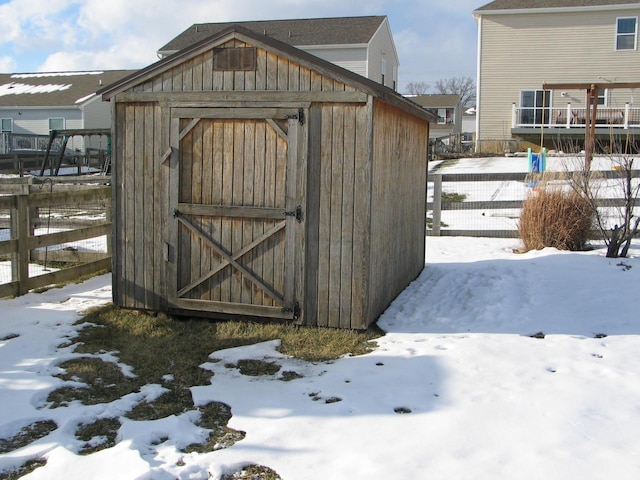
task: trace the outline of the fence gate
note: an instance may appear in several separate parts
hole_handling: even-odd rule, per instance
[[[300,145],[305,133],[302,109],[262,108],[191,108],[172,110],[171,141],[173,149],[169,179],[170,236],[175,247],[175,259],[169,259],[170,288],[169,301],[175,308],[296,320],[300,318],[301,289],[296,289],[296,282],[300,283],[304,262],[303,233],[305,186]]]

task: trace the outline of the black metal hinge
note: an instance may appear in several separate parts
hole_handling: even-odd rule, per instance
[[[302,209],[301,205],[297,205],[299,206],[296,206],[295,210],[283,212],[284,216],[290,216],[295,217],[298,223],[302,223]]]
[[[304,125],[305,118],[304,114],[304,110],[300,107],[297,114],[286,115],[285,118],[290,119],[296,119],[299,121],[300,125]]]
[[[296,303],[289,307],[285,307],[281,310],[284,312],[289,312],[293,313],[293,320],[298,320],[300,316],[300,307],[298,302],[296,302]]]

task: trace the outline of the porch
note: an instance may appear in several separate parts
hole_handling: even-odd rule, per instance
[[[537,128],[545,128],[577,130],[586,128],[587,109],[573,107],[571,103],[567,103],[565,107],[558,108],[550,107],[520,107],[513,102],[512,107],[512,133],[518,133],[514,130]],[[640,108],[632,107],[630,103],[626,103],[623,107],[610,107],[598,106],[596,114],[596,128],[624,130],[640,128]]]

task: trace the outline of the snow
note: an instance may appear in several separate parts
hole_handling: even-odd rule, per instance
[[[588,252],[562,252],[552,248],[520,254],[518,239],[427,237],[427,268],[386,310],[377,323],[386,332],[371,354],[322,363],[307,363],[277,353],[277,341],[214,352],[203,367],[214,372],[211,385],[191,387],[196,406],[220,400],[233,408],[229,427],[246,432],[246,437],[231,447],[206,454],[180,454],[179,449],[204,437],[192,412],[144,423],[123,418],[116,446],[87,456],[77,454],[82,443],[73,436],[77,424],[124,413],[142,399],[158,396],[160,386],[148,385],[140,392],[108,404],[85,406],[76,403],[55,410],[43,406],[48,393],[64,382],[54,376],[58,364],[75,356],[72,347],[60,348],[81,328],[73,325],[87,308],[111,301],[111,276],[94,277],[82,284],[1,301],[0,338],[16,337],[0,341],[0,438],[7,438],[34,421],[52,419],[59,428],[26,448],[0,455],[0,471],[20,465],[26,458],[45,456],[48,464],[23,478],[30,480],[61,478],[66,480],[91,479],[215,479],[246,464],[258,463],[272,468],[286,480],[367,479],[564,479],[640,479],[640,326],[637,313],[637,286],[640,280],[640,248],[635,244],[628,259],[608,259],[602,245]],[[282,371],[295,371],[303,377],[283,383],[275,376],[247,377],[224,365],[246,358],[277,360]]]

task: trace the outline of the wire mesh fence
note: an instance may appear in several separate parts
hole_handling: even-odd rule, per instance
[[[543,174],[521,173],[488,173],[430,174],[428,178],[427,209],[427,235],[492,237],[503,238],[517,238],[519,221],[523,202],[541,188],[550,188],[571,190],[572,175],[580,175],[584,172],[548,172]],[[635,215],[640,215],[640,206],[638,202],[638,194],[640,190],[640,171],[632,170],[628,185],[624,170],[594,171],[589,179],[593,191],[597,195],[598,209],[605,228],[611,228],[621,220],[627,199],[625,189],[629,188],[635,192],[635,198],[630,199],[635,205],[633,210]],[[601,238],[600,233],[594,229],[593,238]]]
[[[55,192],[52,184],[37,193],[0,196],[0,296],[15,295],[51,283],[68,280],[93,271],[110,267],[110,225],[111,192],[109,187],[87,187],[70,191]]]

